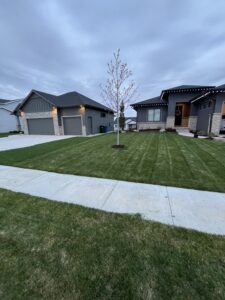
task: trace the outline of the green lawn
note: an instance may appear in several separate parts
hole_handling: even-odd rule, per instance
[[[16,131],[13,132],[8,132],[0,133],[0,138],[7,137],[10,135],[20,134]]]
[[[9,136],[9,133],[0,133],[0,138],[7,137]]]
[[[122,143],[126,145],[125,150],[120,150],[114,149],[110,146],[115,142],[115,135],[113,134],[89,138],[75,138],[44,144],[22,149],[0,152],[0,164],[12,165],[14,166],[38,169],[64,173],[110,178],[132,181],[208,190],[225,192],[225,143],[208,140],[203,140],[184,137],[171,133],[128,133],[121,136]]]
[[[0,298],[5,299],[128,299],[219,299],[224,299],[225,291],[225,238],[146,221],[137,216],[122,215],[102,212],[69,204],[58,203],[0,189]]]

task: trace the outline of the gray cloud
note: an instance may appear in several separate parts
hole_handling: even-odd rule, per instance
[[[225,62],[224,58],[225,46],[225,20],[224,16],[225,6],[224,0],[183,0],[173,0],[141,1],[135,0],[111,1],[97,0],[93,1],[51,0],[42,1],[26,0],[17,0],[12,3],[6,0],[0,0],[0,98],[14,98],[23,97],[33,88],[56,94],[74,90],[101,101],[99,89],[99,83],[103,82],[106,77],[106,64],[116,49],[121,48],[122,59],[127,61],[134,74],[134,78],[139,88],[139,98],[134,100],[140,100],[158,95],[162,89],[181,84],[220,84],[225,83]]]

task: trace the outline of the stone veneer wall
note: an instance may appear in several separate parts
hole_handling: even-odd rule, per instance
[[[39,112],[37,113],[23,113],[23,116],[21,117],[23,124],[24,132],[25,134],[29,134],[28,130],[27,119],[47,118],[53,118],[53,123],[54,127],[55,135],[61,135],[61,133],[58,125],[58,121],[57,112],[53,114],[52,112]]]
[[[175,126],[175,117],[173,116],[169,116],[167,117],[166,128],[174,128]]]
[[[166,123],[164,122],[138,122],[137,124],[137,128],[138,130],[153,129],[164,129],[166,127]]]
[[[212,123],[211,132],[217,135],[218,135],[220,131],[221,121],[221,113],[213,113],[212,119]]]
[[[190,130],[196,130],[197,126],[197,122],[198,118],[197,116],[189,116],[189,120],[188,127]]]

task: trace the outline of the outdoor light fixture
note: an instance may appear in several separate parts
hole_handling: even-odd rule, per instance
[[[57,115],[57,107],[53,107],[52,110],[52,115],[53,117]]]
[[[82,105],[80,105],[80,113],[84,113],[85,111],[85,107]]]
[[[25,115],[26,114],[22,111],[19,111],[19,115],[20,117],[24,117]]]

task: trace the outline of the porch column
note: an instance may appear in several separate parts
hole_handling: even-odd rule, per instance
[[[215,106],[214,112],[212,116],[212,123],[211,132],[216,135],[218,135],[220,132],[222,116],[223,112],[223,108],[225,104],[225,97],[224,93],[220,93],[222,94],[217,94]]]
[[[51,115],[53,119],[53,123],[55,135],[60,135],[60,133],[58,121],[58,112],[57,107],[53,107],[51,113]]]
[[[175,115],[176,101],[169,101],[168,106],[168,114],[166,124],[166,128],[174,128],[175,126]]]
[[[197,128],[198,115],[197,114],[197,105],[195,103],[191,103],[190,110],[189,120],[188,124],[188,128],[191,130],[195,131]]]
[[[25,113],[23,112],[21,112],[21,121],[22,125],[21,123],[24,133],[24,134],[28,135],[29,134],[28,131],[28,127]]]
[[[221,113],[213,113],[212,118],[212,123],[211,132],[216,135],[218,135],[220,133],[221,121]]]

